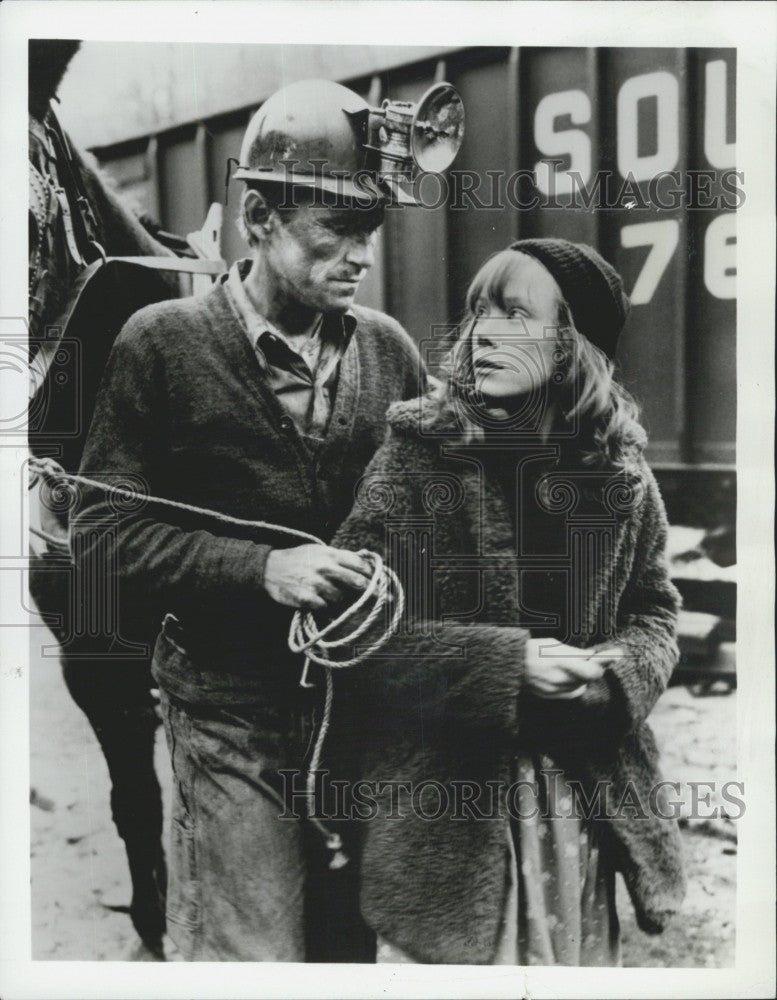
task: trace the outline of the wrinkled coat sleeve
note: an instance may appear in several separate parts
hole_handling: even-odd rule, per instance
[[[116,496],[93,487],[79,487],[82,498],[71,522],[71,551],[81,574],[100,572],[101,551],[107,533],[115,534],[118,553],[118,574],[124,595],[142,602],[155,617],[168,608],[190,615],[201,613],[204,608],[229,608],[234,600],[260,593],[268,546],[203,530],[186,530],[165,519],[165,509],[148,504],[124,504]],[[117,338],[105,370],[81,464],[81,475],[113,486],[128,485],[147,494],[165,495],[165,428],[167,420],[162,361],[151,330],[141,314],[130,319]]]
[[[581,698],[565,701],[541,699],[527,694],[522,696],[521,729],[523,736],[537,735],[540,743],[546,743],[549,737],[555,742],[568,740],[575,743],[606,740],[636,727],[646,719],[666,687],[679,657],[676,634],[680,596],[670,580],[666,558],[667,520],[663,503],[654,477],[647,467],[643,465],[644,499],[632,517],[636,541],[630,574],[617,609],[615,627],[610,644],[620,646],[623,654],[608,664],[601,680],[589,684]]]
[[[393,727],[400,720],[413,727],[421,717],[430,720],[436,716],[454,727],[464,725],[470,733],[481,730],[484,736],[516,731],[518,696],[522,683],[525,645],[529,632],[523,628],[488,624],[455,624],[415,619],[411,613],[405,616],[404,627],[380,650],[380,654],[356,668],[338,673],[338,684],[378,696],[384,706],[391,701],[394,710],[381,713]],[[387,520],[401,521],[421,512],[420,492],[425,481],[424,473],[434,474],[434,450],[390,429],[386,439],[364,473],[353,510],[340,528],[331,544],[352,550],[367,549],[380,553],[390,562],[387,546]],[[401,560],[412,577],[412,561]],[[408,593],[414,589],[411,578]]]

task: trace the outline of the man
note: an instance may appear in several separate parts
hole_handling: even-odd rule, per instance
[[[400,325],[380,312],[352,305],[360,282],[371,264],[387,201],[398,194],[375,174],[361,185],[356,175],[367,165],[362,139],[366,105],[357,95],[337,85],[316,80],[284,88],[268,100],[248,127],[236,176],[247,182],[240,215],[253,257],[237,263],[206,295],[144,308],[125,325],[109,359],[82,463],[83,476],[142,484],[144,492],[246,520],[261,520],[329,539],[351,508],[356,483],[384,435],[384,416],[391,402],[418,394],[421,371],[416,349]],[[364,586],[369,569],[354,553],[188,514],[175,517],[152,502],[133,506],[95,488],[86,490],[71,533],[74,556],[83,573],[115,536],[121,602],[141,604],[163,625],[154,650],[153,672],[159,686],[175,778],[167,912],[169,933],[187,960],[372,961],[375,939],[358,917],[356,861],[339,874],[330,870],[316,829],[278,816],[282,808],[272,794],[272,776],[284,768],[297,770],[304,786],[305,759],[323,689],[300,687],[301,660],[291,655],[286,642],[292,607],[323,609],[356,596]]]

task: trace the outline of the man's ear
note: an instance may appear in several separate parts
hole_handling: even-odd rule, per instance
[[[243,193],[242,202],[242,218],[247,233],[251,238],[251,242],[258,244],[264,241],[273,230],[276,220],[276,214],[274,210],[268,203],[260,191],[248,189]]]

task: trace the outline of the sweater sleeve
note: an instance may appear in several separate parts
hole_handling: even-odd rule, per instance
[[[614,633],[606,644],[620,646],[623,654],[608,665],[601,679],[588,685],[581,697],[569,700],[548,700],[524,693],[521,700],[521,737],[540,744],[567,742],[573,745],[588,742],[611,742],[613,736],[636,727],[646,719],[666,687],[680,655],[675,636],[680,597],[670,579],[666,560],[667,518],[655,479],[645,465],[644,471],[645,495],[639,512],[640,520],[631,572],[618,606]]]
[[[168,609],[191,616],[228,607],[235,599],[260,594],[268,546],[230,536],[228,526],[215,526],[214,531],[182,527],[176,514],[154,504],[125,502],[114,489],[124,484],[149,495],[164,495],[167,453],[165,443],[166,407],[161,358],[154,342],[151,324],[144,309],[129,320],[117,339],[106,366],[82,460],[80,475],[105,483],[109,490],[80,486],[80,503],[71,521],[71,550],[80,574],[114,572],[101,561],[112,545],[105,535],[115,538],[121,595],[143,603],[149,614],[156,616]]]

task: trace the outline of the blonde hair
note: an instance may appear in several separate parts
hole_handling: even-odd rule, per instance
[[[638,404],[627,390],[616,380],[614,363],[583,334],[576,329],[570,307],[562,298],[558,302],[557,333],[558,345],[564,356],[560,367],[564,380],[547,382],[547,390],[557,405],[555,430],[564,432],[559,439],[570,441],[563,449],[584,466],[618,472],[628,471],[647,443],[647,437],[641,424]],[[443,379],[431,392],[442,408],[457,400],[466,399],[473,387],[457,370],[456,350],[470,334],[478,302],[485,299],[504,309],[502,293],[515,260],[515,251],[503,250],[490,257],[476,274],[467,291],[465,315],[458,329],[457,341],[442,367]],[[488,436],[487,422],[475,419],[470,407],[456,407],[466,441],[483,440]],[[569,440],[569,424],[577,428],[577,433]]]

